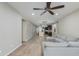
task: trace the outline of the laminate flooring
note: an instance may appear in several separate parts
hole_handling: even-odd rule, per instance
[[[22,44],[23,45],[18,48],[8,56],[41,56],[42,55],[41,46],[41,42],[40,44],[41,41],[39,37],[40,36],[36,36],[34,37],[28,41],[27,42],[23,42]]]

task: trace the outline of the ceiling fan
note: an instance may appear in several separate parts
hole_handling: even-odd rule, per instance
[[[47,12],[48,12],[52,15],[54,15],[54,11],[53,13],[51,10],[63,8],[64,6],[65,5],[61,5],[50,8],[52,7],[50,7],[51,3],[52,2],[48,2],[47,1],[46,6],[45,8],[33,8],[33,10],[46,10],[44,12],[39,15],[42,15]]]

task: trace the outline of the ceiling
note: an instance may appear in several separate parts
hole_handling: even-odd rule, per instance
[[[33,8],[45,8],[46,4],[45,2],[8,2],[9,5],[11,5],[11,7],[15,8],[23,17],[25,20],[29,20],[30,21],[36,25],[40,25],[42,22],[46,22],[47,20],[47,23],[52,23],[60,19],[73,12],[79,8],[79,3],[77,2],[53,2],[51,3],[51,7],[54,7],[55,6],[64,4],[66,6],[64,8],[53,10],[51,11],[55,11],[53,12],[59,15],[52,15],[47,12],[43,15],[41,17],[40,15],[43,11],[44,10],[40,10],[36,11],[38,10],[33,10]],[[33,14],[35,15],[32,15]]]

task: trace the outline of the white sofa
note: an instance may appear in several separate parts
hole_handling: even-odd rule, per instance
[[[47,41],[44,41],[43,44],[43,55],[46,56],[79,56],[79,41],[77,40],[63,41],[59,39],[55,38],[54,39],[56,39],[59,41],[55,42],[57,41],[53,42],[51,39],[47,38]],[[53,36],[52,38],[53,39]],[[60,41],[62,42],[59,42]]]
[[[79,56],[79,47],[46,47],[44,50],[44,56]]]

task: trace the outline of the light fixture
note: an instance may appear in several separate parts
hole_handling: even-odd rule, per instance
[[[33,12],[32,15],[35,15]]]
[[[57,15],[58,15],[58,13],[54,14]]]

